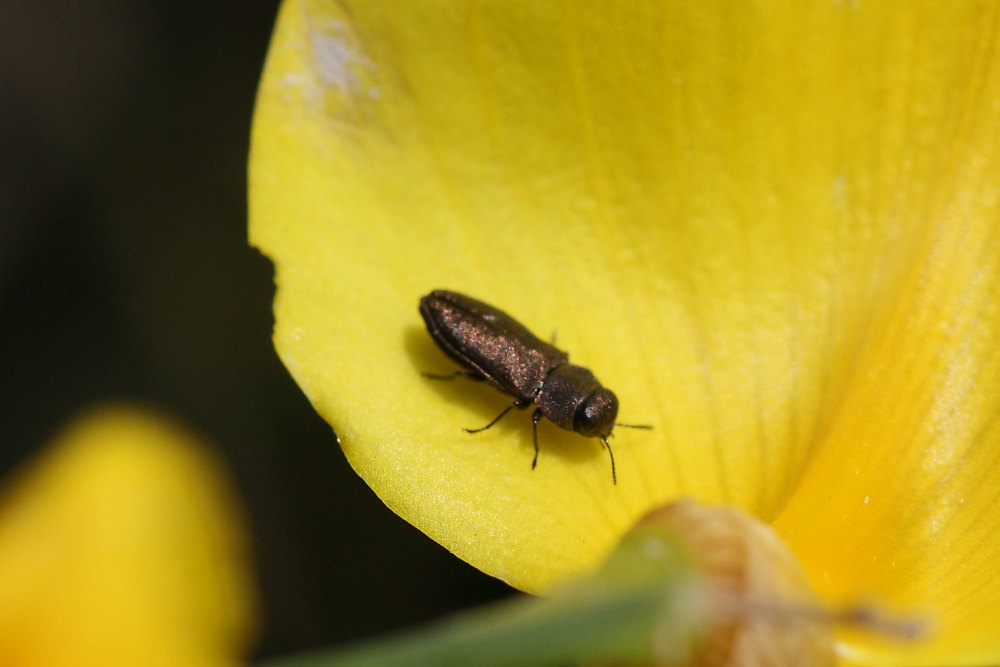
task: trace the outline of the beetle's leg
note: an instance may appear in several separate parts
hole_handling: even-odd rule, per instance
[[[531,468],[535,469],[539,452],[537,433],[537,425],[543,415],[540,409],[536,409],[532,415],[533,431],[534,456]]]
[[[451,380],[459,376],[466,377],[473,380],[479,381],[483,381],[484,378],[477,373],[463,370],[457,370],[452,373],[444,375],[422,372],[421,374],[426,378],[438,380]]]
[[[516,407],[521,408],[526,407],[526,404],[519,399],[506,408],[495,418],[486,425],[480,428],[472,429],[465,428],[464,430],[468,433],[477,433],[488,429],[494,425],[511,410]]]

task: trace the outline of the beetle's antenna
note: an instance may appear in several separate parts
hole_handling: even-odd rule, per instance
[[[607,437],[601,437],[602,447],[606,448],[609,453],[611,464],[613,483],[615,485],[617,484],[616,479],[616,472],[614,456]]]
[[[494,425],[512,409],[520,405],[520,401],[516,401],[506,408],[495,418],[483,427],[475,429],[463,428],[467,433],[474,434],[488,429]]]
[[[616,426],[632,428],[637,429],[652,430],[654,426],[650,425],[640,424],[635,424],[617,423],[613,424]]]

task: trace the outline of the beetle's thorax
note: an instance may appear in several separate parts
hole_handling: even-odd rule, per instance
[[[618,402],[613,392],[603,387],[590,370],[567,362],[553,368],[543,382],[535,399],[536,404],[544,416],[562,428],[574,431],[588,437],[607,437],[611,433],[618,410]]]

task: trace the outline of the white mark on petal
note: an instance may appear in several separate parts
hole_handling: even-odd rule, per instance
[[[843,215],[849,211],[848,203],[848,182],[845,174],[841,172],[836,175],[833,181],[831,189],[831,195],[834,208],[839,214]]]
[[[348,25],[338,20],[311,27],[309,35],[313,57],[313,65],[321,86],[334,88],[344,95],[362,95],[375,99],[378,95],[378,87],[361,85],[361,76],[372,72],[374,68],[372,61],[364,54],[358,45],[358,41]]]

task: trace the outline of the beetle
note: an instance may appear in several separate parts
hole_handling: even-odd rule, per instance
[[[615,423],[619,406],[616,394],[601,385],[590,369],[569,363],[569,355],[552,344],[541,340],[513,317],[493,306],[453,291],[436,290],[421,298],[419,309],[430,335],[440,349],[464,369],[448,375],[423,374],[431,379],[452,379],[458,375],[485,382],[516,399],[494,419],[479,429],[463,429],[469,433],[478,433],[490,428],[514,408],[524,409],[534,404],[536,408],[532,416],[534,453],[531,467],[535,470],[539,452],[537,426],[543,415],[558,426],[586,437],[597,437],[608,452],[611,462],[613,484],[617,483],[614,456],[608,441],[614,426],[648,429],[652,426]]]

